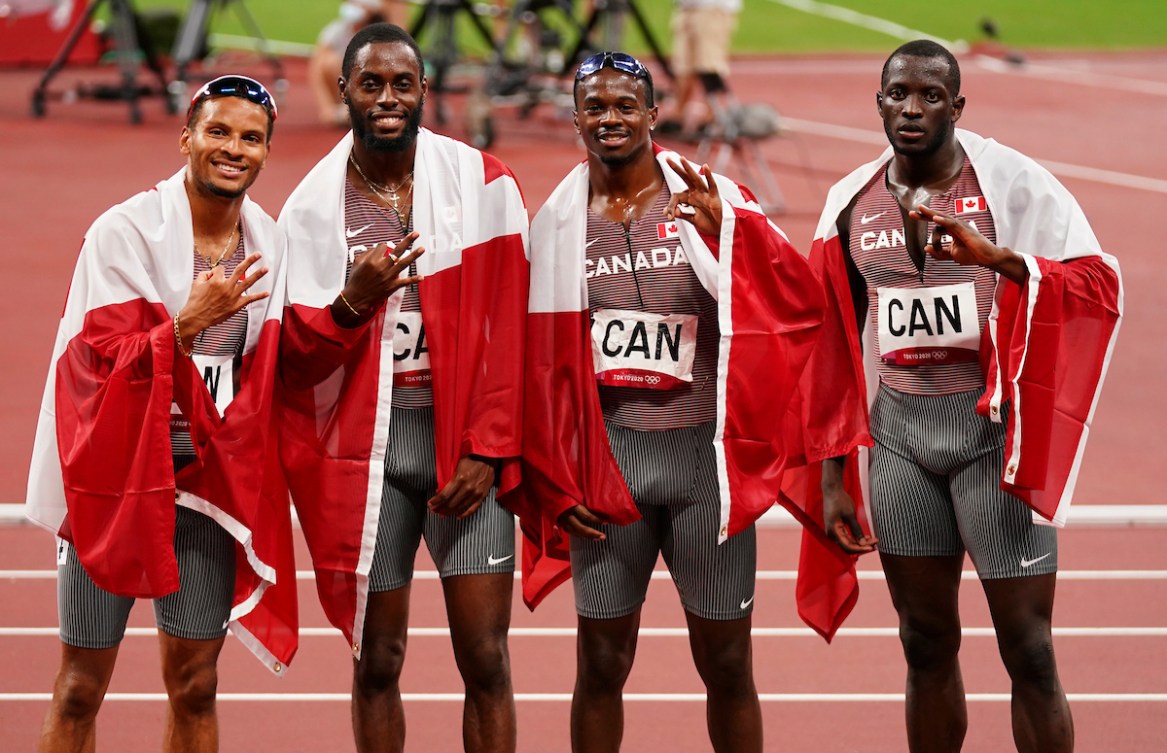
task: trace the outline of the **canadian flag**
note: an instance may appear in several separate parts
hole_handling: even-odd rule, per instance
[[[658,239],[679,238],[679,233],[676,221],[668,223],[658,223],[657,229],[658,231]]]
[[[958,199],[955,203],[955,214],[985,211],[987,210],[987,203],[983,196],[977,196],[975,197],[969,197]]]

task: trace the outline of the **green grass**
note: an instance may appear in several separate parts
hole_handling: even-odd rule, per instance
[[[901,0],[835,0],[838,5],[944,39],[974,41],[982,38],[978,23],[985,17],[995,19],[1004,44],[1023,49],[1135,49],[1167,46],[1167,10],[1162,0],[981,0],[975,3],[942,2],[905,2]],[[784,6],[774,0],[745,0],[734,42],[735,53],[887,52],[902,39]],[[320,28],[332,18],[338,3],[332,1],[242,0],[268,38],[311,44]],[[667,48],[670,44],[668,22],[672,7],[671,0],[637,0],[637,5],[646,15],[654,37]],[[242,34],[244,28],[230,2],[215,14],[212,31],[228,34]],[[136,0],[137,8],[173,7],[185,9],[190,3],[171,0]],[[639,52],[648,49],[628,18],[627,48]],[[458,40],[470,52],[482,50],[470,28]]]

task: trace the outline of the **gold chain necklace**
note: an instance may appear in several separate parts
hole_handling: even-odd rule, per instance
[[[238,223],[232,230],[223,249],[215,261],[211,263],[211,257],[203,254],[199,252],[197,244],[194,245],[194,250],[196,254],[205,259],[211,269],[215,268],[227,258],[228,252],[233,251],[233,242],[238,225]]]
[[[387,203],[391,204],[394,211],[400,216],[398,191],[411,182],[414,174],[413,170],[395,186],[387,184],[383,185],[374,182],[365,174],[351,151],[348,159],[369,188],[380,198]]]

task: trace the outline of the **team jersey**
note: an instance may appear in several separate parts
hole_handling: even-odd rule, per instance
[[[193,359],[221,415],[239,389],[239,377],[248,325],[247,307],[244,307],[224,321],[203,331],[196,336],[191,350]],[[176,471],[193,461],[196,457],[189,431],[189,421],[182,413],[177,403],[172,403],[170,425],[172,453]],[[238,243],[231,257],[220,262],[226,276],[230,277],[247,256],[241,231]],[[193,279],[213,268],[201,254],[194,253]]]
[[[625,230],[621,223],[608,221],[588,208],[585,271],[587,282],[589,312],[592,322],[593,355],[597,365],[600,400],[604,418],[614,424],[638,430],[662,430],[702,424],[716,419],[716,385],[719,332],[716,301],[701,285],[682,249],[675,224],[666,220],[663,213],[672,195],[664,184],[653,206]]]
[[[866,285],[868,327],[880,380],[895,390],[913,394],[950,394],[984,388],[985,380],[979,364],[980,338],[992,306],[997,274],[988,268],[935,260],[924,253],[922,267],[917,267],[906,248],[905,214],[886,184],[886,164],[859,194],[850,218],[849,249],[851,258]],[[996,228],[970,161],[966,158],[958,178],[947,191],[932,198],[928,206],[970,222],[992,243],[996,243]],[[934,225],[928,222],[926,238],[930,239]]]
[[[396,408],[413,409],[433,406],[432,385],[428,354],[421,317],[420,297],[417,285],[409,285],[405,290],[393,338],[394,354],[394,388],[392,394],[392,406]],[[351,181],[345,180],[345,231],[349,260],[345,278],[347,284],[356,258],[379,243],[386,242],[392,249],[409,231],[395,211],[378,205],[355,187]],[[416,267],[412,265],[406,274],[412,276],[416,274]]]

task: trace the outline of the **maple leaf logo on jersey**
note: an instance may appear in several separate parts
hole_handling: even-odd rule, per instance
[[[955,203],[955,214],[959,215],[967,213],[987,211],[987,203],[983,196],[969,197],[958,199]]]
[[[679,232],[677,223],[676,221],[668,223],[658,223],[657,227],[658,239],[660,240],[679,237]]]

